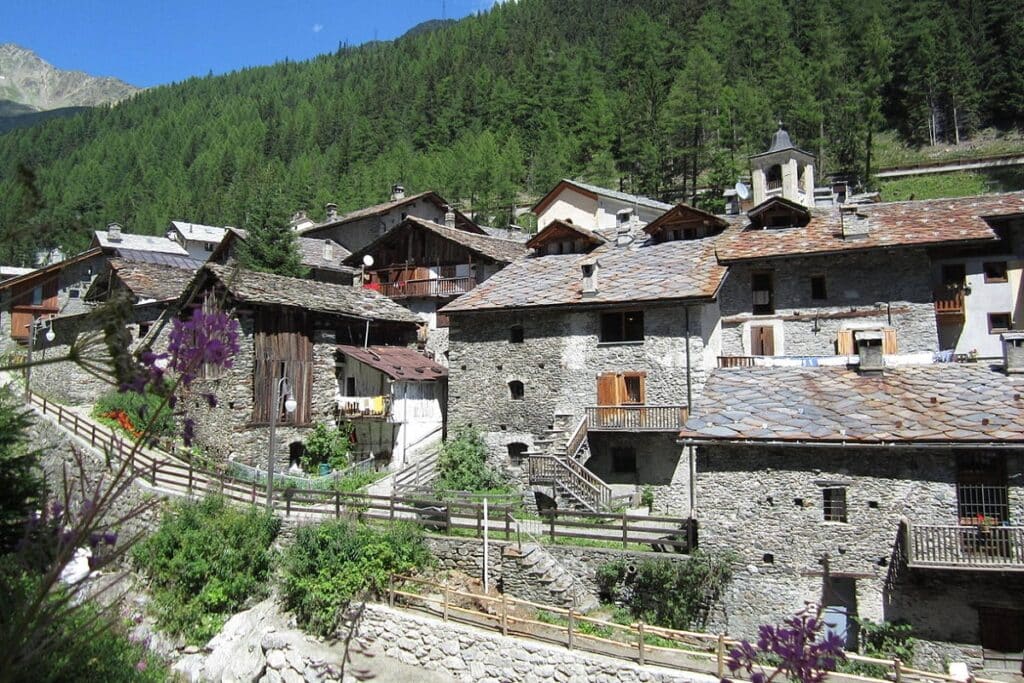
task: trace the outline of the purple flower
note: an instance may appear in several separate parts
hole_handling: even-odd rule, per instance
[[[148,667],[147,663],[144,659],[138,661],[135,666],[135,669],[139,672],[144,672]]]
[[[185,447],[189,447],[192,445],[194,438],[194,430],[195,424],[194,419],[187,417],[183,420],[183,432],[182,436]]]
[[[232,367],[232,357],[239,352],[239,323],[223,312],[206,312],[197,307],[187,321],[175,320],[169,338],[168,350],[170,357],[169,366],[178,373],[184,386],[190,385],[203,365],[226,369]]]
[[[117,543],[118,534],[113,531],[106,531],[103,535],[103,542],[108,546],[113,546]]]

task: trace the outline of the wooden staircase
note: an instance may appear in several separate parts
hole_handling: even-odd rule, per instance
[[[597,512],[609,510],[612,492],[606,483],[582,465],[589,456],[589,446],[587,442],[587,419],[585,415],[575,426],[567,439],[565,429],[559,427],[557,422],[548,429],[540,439],[535,440],[536,451],[528,453],[528,473],[530,486],[548,486],[555,494],[556,501],[566,501],[574,508]]]

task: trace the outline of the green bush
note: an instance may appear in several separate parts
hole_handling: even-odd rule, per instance
[[[331,636],[337,629],[346,606],[359,593],[378,594],[386,588],[389,574],[402,573],[430,564],[432,558],[424,542],[421,530],[414,525],[401,523],[376,528],[360,523],[343,520],[299,528],[294,544],[285,551],[283,563],[284,576],[283,597],[285,606],[295,613],[300,626],[320,636]]]
[[[892,659],[897,658],[904,664],[913,666],[915,641],[912,635],[913,630],[911,624],[904,622],[885,622],[877,623],[870,620],[854,618],[858,628],[859,653],[866,656],[882,659]],[[849,660],[839,665],[839,670],[864,676],[884,679],[889,672],[887,667]]]
[[[487,447],[478,431],[470,429],[462,428],[457,432],[455,437],[444,444],[437,462],[438,477],[433,485],[438,492],[455,490],[465,491],[511,492],[511,489],[501,475],[486,464]]]
[[[228,617],[240,608],[267,595],[273,556],[270,546],[279,531],[280,521],[255,507],[244,511],[228,507],[223,498],[211,497],[197,503],[181,503],[165,516],[157,532],[136,547],[133,554],[134,564],[147,574],[153,592],[159,626],[174,634],[183,634],[190,643],[201,644],[217,632]]]
[[[703,628],[706,624],[710,609],[732,577],[731,562],[726,558],[715,558],[704,553],[696,552],[684,561],[675,561],[664,559],[649,559],[633,564],[624,560],[617,560],[600,566],[595,574],[601,598],[621,604],[637,620],[662,627],[686,630]]]
[[[304,447],[300,462],[301,467],[307,472],[315,472],[319,464],[327,463],[335,470],[340,470],[349,464],[349,455],[351,448],[351,437],[352,431],[349,425],[345,424],[342,428],[330,427],[322,423],[317,423],[312,432],[304,442]]]
[[[0,388],[0,551],[11,550],[24,532],[24,521],[32,511],[41,507],[42,482],[39,477],[36,468],[38,454],[30,449],[28,431],[30,421],[27,413],[8,388]]]
[[[154,439],[169,438],[174,436],[176,428],[172,410],[166,406],[161,409],[164,398],[150,390],[143,394],[133,391],[111,391],[101,397],[94,407],[92,415],[100,422],[137,439],[139,434],[149,425],[149,433]],[[128,419],[128,425],[113,416],[122,413]]]
[[[348,475],[335,481],[334,489],[342,493],[355,493],[359,492],[367,486],[387,475],[383,472],[378,472],[371,470],[363,470]]]

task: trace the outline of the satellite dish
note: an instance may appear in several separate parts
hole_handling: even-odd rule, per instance
[[[749,198],[750,194],[749,188],[741,181],[738,181],[735,186],[735,190],[737,194],[741,200],[745,200]]]
[[[368,254],[365,254],[362,260],[365,267],[370,267],[374,264],[374,260],[372,256]]]

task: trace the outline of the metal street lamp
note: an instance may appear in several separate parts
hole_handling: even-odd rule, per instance
[[[272,389],[269,431],[269,448],[267,470],[267,481],[266,506],[268,513],[272,513],[273,483],[275,464],[276,440],[276,428],[277,418],[281,408],[281,397],[284,396],[284,409],[288,415],[293,414],[297,407],[297,403],[293,396],[290,384],[285,376],[276,381],[272,381]]]
[[[30,385],[31,383],[31,374],[33,358],[33,351],[37,333],[45,324],[47,332],[43,335],[47,342],[53,342],[56,336],[52,328],[52,323],[36,317],[32,322],[26,325],[29,329],[29,335],[25,373],[25,398],[26,402],[30,401],[31,393]]]

